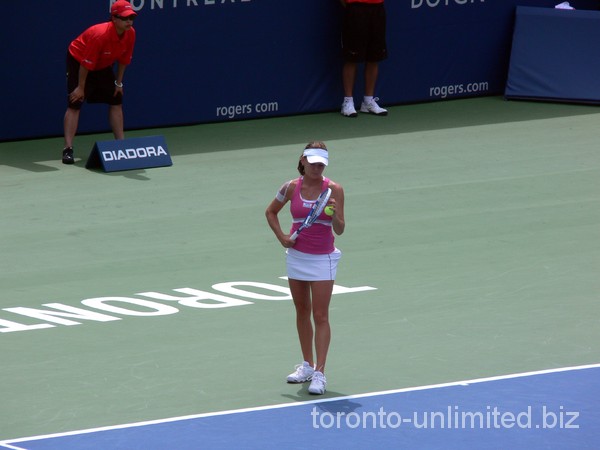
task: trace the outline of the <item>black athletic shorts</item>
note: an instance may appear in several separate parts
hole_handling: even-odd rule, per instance
[[[122,94],[115,95],[115,76],[112,66],[107,68],[95,71],[89,71],[86,81],[85,88],[85,100],[89,103],[105,103],[111,105],[118,105],[122,104]],[[73,102],[69,101],[69,95],[77,86],[79,82],[79,73],[80,63],[67,51],[66,69],[67,71],[67,95],[68,107],[74,109],[80,109],[83,101]]]
[[[383,4],[350,3],[346,5],[343,17],[342,28],[342,50],[344,60],[348,62],[374,62],[381,61],[387,58],[386,32],[386,12]]]

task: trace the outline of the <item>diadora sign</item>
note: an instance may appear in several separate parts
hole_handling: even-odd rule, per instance
[[[168,154],[162,146],[155,147],[145,147],[114,150],[106,151],[102,151],[102,157],[104,161],[113,161],[152,157],[163,156],[168,156]]]

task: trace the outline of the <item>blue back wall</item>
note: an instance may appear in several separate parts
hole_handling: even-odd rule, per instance
[[[132,4],[139,14],[135,24],[137,39],[133,62],[125,73],[125,124],[127,129],[234,120],[338,110],[343,94],[341,84],[340,32],[341,6],[337,0],[133,0]],[[382,63],[377,93],[383,106],[463,97],[500,94],[504,91],[516,5],[552,7],[558,0],[387,0],[389,59]],[[62,135],[62,117],[66,106],[65,57],[68,44],[87,27],[108,19],[111,0],[21,0],[3,3],[4,24],[0,32],[3,69],[0,73],[0,82],[3,87],[0,140]],[[106,105],[86,105],[82,111],[79,132],[109,131]],[[358,102],[362,92],[359,79],[355,97]]]

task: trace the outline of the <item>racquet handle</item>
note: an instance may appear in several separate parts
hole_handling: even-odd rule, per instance
[[[291,240],[294,241],[295,241],[298,235],[298,233],[296,230],[290,237]]]

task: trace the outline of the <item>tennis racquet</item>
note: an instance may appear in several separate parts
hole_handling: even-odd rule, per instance
[[[291,241],[295,241],[298,235],[305,229],[310,227],[317,219],[321,214],[327,203],[332,193],[331,188],[327,188],[321,193],[315,202],[312,206],[307,216],[304,220],[299,229],[294,232],[290,237]]]

